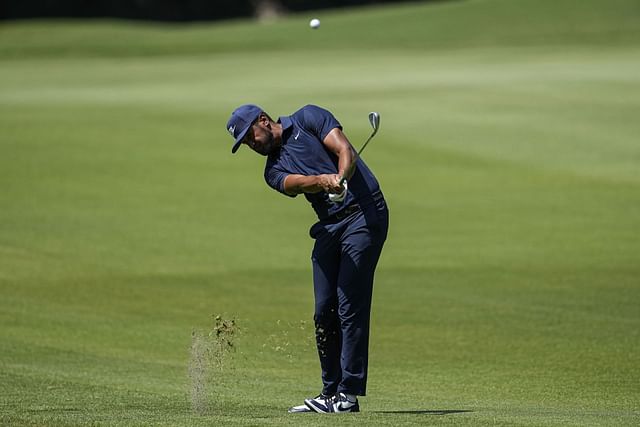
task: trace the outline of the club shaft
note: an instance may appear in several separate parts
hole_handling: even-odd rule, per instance
[[[352,175],[357,163],[360,158],[361,154],[364,150],[370,141],[376,134],[379,128],[380,117],[378,112],[370,112],[369,115],[369,121],[372,127],[373,127],[373,131],[361,148],[355,154],[350,165],[340,178],[339,185],[343,187],[348,177]]]
[[[339,183],[342,187],[347,180],[347,176],[351,175],[352,171],[354,170],[362,152],[363,152],[369,142],[373,137],[376,134],[377,130],[374,131],[369,137],[359,151],[355,153],[354,157],[350,165],[341,178]]]

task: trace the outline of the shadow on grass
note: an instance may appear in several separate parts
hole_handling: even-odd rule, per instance
[[[373,411],[373,413],[384,414],[405,414],[428,415],[439,415],[439,416],[455,414],[460,413],[467,413],[474,412],[471,410],[391,410],[389,411]]]

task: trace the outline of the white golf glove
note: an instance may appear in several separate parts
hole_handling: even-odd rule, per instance
[[[331,193],[330,192],[328,196],[331,203],[342,203],[344,200],[346,196],[347,192],[347,181],[344,181],[343,187],[343,191],[342,192],[337,194]]]

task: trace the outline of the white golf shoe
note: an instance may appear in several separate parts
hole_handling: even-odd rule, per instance
[[[359,412],[359,404],[356,396],[352,395],[347,395],[343,393],[340,393],[334,396],[328,396],[321,394],[315,397],[316,398],[305,399],[305,403],[306,411],[303,409],[303,405],[291,408],[288,412],[304,412],[312,411],[318,413],[338,413]]]
[[[333,412],[333,408],[334,396],[329,396],[321,394],[313,398],[307,399],[306,398],[304,402],[307,407],[315,412],[322,413],[329,413]]]
[[[333,403],[333,412],[338,413],[359,412],[359,404],[356,395],[347,395],[343,393],[339,393],[339,394],[335,396]]]

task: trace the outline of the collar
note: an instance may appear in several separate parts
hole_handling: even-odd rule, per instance
[[[279,117],[278,122],[282,125],[283,131],[293,126],[293,122],[289,116],[281,116],[283,117]]]
[[[289,116],[282,116],[278,118],[278,122],[282,125],[282,146],[286,145],[287,141],[289,138],[293,129],[294,124],[292,120]]]

